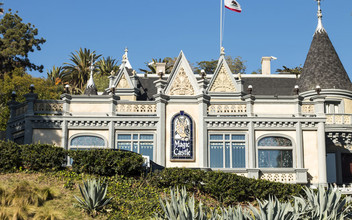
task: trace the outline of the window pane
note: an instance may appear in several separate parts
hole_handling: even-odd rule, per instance
[[[245,135],[232,135],[232,140],[245,140]]]
[[[210,140],[223,140],[223,135],[221,134],[219,135],[210,135]]]
[[[292,146],[292,141],[286,138],[280,137],[264,137],[266,138],[262,138],[258,143],[258,146]]]
[[[223,146],[222,142],[212,142],[214,143],[210,143],[210,167],[215,168],[223,168]]]
[[[245,144],[243,143],[232,143],[232,167],[235,168],[245,168]]]
[[[119,142],[118,141],[117,146],[118,149],[127,150],[131,151],[131,142]]]
[[[153,160],[153,143],[151,142],[140,142],[140,154],[147,156],[149,156],[150,160]]]
[[[105,146],[105,142],[102,138],[94,136],[80,136],[73,138],[71,141],[71,146],[99,146],[103,147]]]
[[[141,134],[140,136],[140,140],[153,140],[153,134]]]
[[[292,150],[258,150],[259,158],[259,167],[262,168],[291,168],[293,167],[292,156]]]
[[[230,144],[231,143],[227,142],[225,144],[225,168],[230,168]]]
[[[118,134],[118,140],[131,140],[131,135],[129,134]]]
[[[225,135],[225,140],[230,140],[230,135]]]
[[[133,140],[138,140],[138,134],[134,134],[133,136]]]
[[[138,150],[138,142],[133,142],[133,152],[139,153]]]

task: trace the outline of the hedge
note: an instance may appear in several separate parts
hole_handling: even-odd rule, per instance
[[[35,171],[39,171],[44,170],[44,171],[49,170],[57,171],[58,170],[63,169],[63,165],[66,163],[67,155],[66,151],[61,147],[57,147],[52,145],[44,144],[34,144],[30,145],[21,145],[22,151],[21,156],[23,165],[26,169]]]
[[[21,156],[21,147],[15,143],[14,142],[10,142],[0,141],[0,172],[10,172],[18,170],[19,168],[23,166]]]
[[[145,171],[143,166],[144,160],[142,156],[136,153],[128,151],[117,150],[107,149],[93,149],[91,150],[69,150],[69,155],[73,160],[72,168],[74,172],[81,173],[86,173],[99,175],[104,176],[124,175],[125,176],[137,176],[141,175]]]
[[[227,205],[231,205],[234,201],[238,202],[253,201],[256,199],[269,199],[270,196],[274,196],[283,201],[289,200],[293,194],[293,196],[297,196],[303,191],[301,185],[297,184],[286,184],[264,180],[249,179],[249,178],[239,176],[235,174],[216,171],[206,171],[181,168],[168,168],[154,173],[149,176],[151,183],[158,187],[165,188],[179,186],[185,186],[188,191],[198,192],[199,191],[210,195],[215,199]]]

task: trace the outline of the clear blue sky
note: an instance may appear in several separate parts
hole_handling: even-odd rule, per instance
[[[149,62],[153,58],[176,57],[182,49],[188,60],[192,63],[204,60],[217,59],[219,55],[219,14],[220,0],[180,0],[176,1],[162,0],[102,0],[98,1],[84,0],[62,0],[58,1],[46,0],[2,0],[5,9],[11,8],[18,11],[24,22],[34,24],[39,30],[39,36],[44,37],[47,41],[42,47],[42,51],[36,51],[30,55],[31,60],[37,64],[43,64],[45,68],[44,73],[32,72],[33,76],[46,76],[46,69],[51,69],[53,65],[59,66],[68,61],[70,53],[82,47],[94,50],[105,57],[110,56],[121,61],[121,56],[126,45],[129,49],[129,58],[134,69],[145,68],[145,62]],[[260,68],[260,61],[262,56],[274,56],[279,59],[272,62],[272,71],[283,66],[294,67],[304,63],[317,23],[317,3],[312,0],[297,0],[293,1],[283,0],[238,0],[242,7],[242,13],[237,13],[226,9],[224,44],[226,55],[239,56],[246,60],[247,74]],[[352,0],[322,0],[323,23],[335,47],[346,70],[352,79]]]

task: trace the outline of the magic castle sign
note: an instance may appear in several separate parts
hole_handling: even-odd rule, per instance
[[[193,128],[194,130],[192,118],[187,114],[183,111],[179,111],[181,112],[177,114],[172,118],[171,129],[172,134],[171,135],[171,159],[174,160],[194,160],[194,155]]]

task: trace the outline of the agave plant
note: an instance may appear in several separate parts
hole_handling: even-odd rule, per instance
[[[190,197],[188,195],[185,186],[181,190],[177,189],[170,189],[170,201],[167,199],[165,199],[165,203],[160,198],[160,202],[164,215],[158,214],[156,215],[156,219],[180,220],[207,220],[207,213],[203,209],[201,201],[196,211],[194,196]]]
[[[74,195],[75,199],[79,202],[76,205],[86,211],[91,215],[94,217],[100,212],[111,202],[112,198],[104,198],[106,197],[107,189],[107,185],[103,183],[100,182],[100,180],[92,179],[88,179],[88,180],[83,182],[83,187],[81,184],[79,187],[81,195],[84,198],[80,198]]]
[[[248,219],[248,211],[245,209],[244,209],[239,205],[236,207],[229,206],[228,208],[221,208],[221,214],[219,214],[214,210],[211,217],[210,216],[210,220],[218,220],[216,219],[223,220],[244,220]]]
[[[342,193],[338,190],[331,187],[327,189],[320,185],[316,192],[312,189],[305,187],[304,190],[306,196],[295,197],[295,204],[294,208],[296,213],[301,213],[301,218],[306,219],[313,219],[311,220],[320,219],[337,219],[339,220],[346,219],[350,211],[351,213],[351,206],[350,202],[352,198],[348,196],[342,199],[341,198]]]
[[[250,213],[245,213],[248,219],[253,219],[278,220],[282,220],[280,219],[289,220],[298,219],[298,216],[295,216],[293,208],[290,203],[281,203],[276,197],[272,198],[272,197],[267,201],[268,200],[262,201],[258,200],[258,205],[259,205],[258,209],[251,204],[248,209],[252,212]]]

